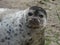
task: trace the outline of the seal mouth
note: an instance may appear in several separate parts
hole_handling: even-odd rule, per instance
[[[36,19],[36,21],[31,20],[29,21],[27,26],[30,28],[35,28],[33,29],[39,28],[39,23]]]
[[[39,25],[39,23],[36,19],[36,21],[30,20],[29,23],[31,25]]]
[[[39,28],[39,26],[37,25],[28,25],[28,27],[34,29]]]

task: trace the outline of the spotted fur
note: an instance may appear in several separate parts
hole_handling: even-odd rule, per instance
[[[27,10],[19,11],[16,12],[12,14],[7,15],[3,18],[2,19],[0,22],[0,45],[29,45],[29,43],[32,39],[31,35],[31,31],[28,27],[27,29],[26,22],[26,16],[28,8]]]

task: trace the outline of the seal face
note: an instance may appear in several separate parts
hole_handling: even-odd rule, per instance
[[[36,28],[34,29],[39,28],[40,28],[44,26],[46,22],[47,16],[46,12],[43,8],[35,6],[31,7],[30,7],[26,17],[26,22],[28,27],[31,28]]]

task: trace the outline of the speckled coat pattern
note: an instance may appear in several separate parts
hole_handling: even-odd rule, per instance
[[[39,29],[41,28],[37,29],[31,29],[26,26],[26,16],[27,10],[28,9],[24,10],[17,11],[13,13],[7,15],[3,18],[2,19],[0,22],[0,45],[44,45],[44,30]],[[39,37],[39,38],[38,39],[38,37]]]
[[[28,30],[26,30],[24,26],[25,24],[24,23],[25,21],[24,20],[24,11],[19,11],[14,14],[10,14],[10,15],[3,18],[1,22],[0,20],[0,45],[25,45],[26,41],[28,41],[30,38],[31,37],[27,34],[29,33]],[[24,21],[24,22],[23,22],[21,21]]]

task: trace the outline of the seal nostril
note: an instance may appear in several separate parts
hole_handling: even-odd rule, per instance
[[[33,21],[37,21],[37,19],[33,18]]]

